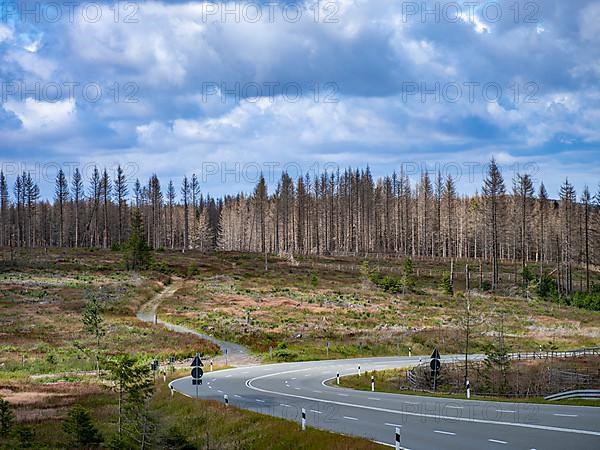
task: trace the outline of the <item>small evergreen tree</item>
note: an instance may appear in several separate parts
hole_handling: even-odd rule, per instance
[[[88,411],[79,405],[75,405],[69,412],[68,415],[63,424],[63,429],[69,436],[73,448],[87,448],[94,446],[103,442],[103,439],[97,428],[93,424]]]
[[[126,265],[128,269],[134,270],[147,268],[150,263],[151,256],[150,254],[150,250],[145,237],[143,219],[140,210],[136,209],[132,214],[131,223],[131,230],[129,240],[126,246]]]
[[[413,262],[410,257],[406,257],[404,261],[403,268],[402,285],[404,289],[409,288],[407,289],[411,289],[414,287],[415,283],[413,276]]]
[[[441,279],[440,284],[440,288],[442,292],[448,295],[453,295],[454,291],[453,290],[453,283],[450,276],[449,272],[444,272]]]
[[[100,358],[100,341],[105,332],[104,325],[103,327],[104,320],[101,313],[101,307],[96,296],[92,295],[85,307],[82,316],[82,320],[85,330],[94,336],[96,343],[96,369],[99,375],[100,366],[99,362]]]
[[[14,414],[11,407],[10,403],[4,399],[0,397],[0,437],[7,437],[11,430],[14,419]]]

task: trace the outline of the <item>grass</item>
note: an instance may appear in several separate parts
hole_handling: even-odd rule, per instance
[[[165,300],[159,309],[162,318],[218,337],[242,343],[266,358],[273,348],[273,361],[292,361],[334,358],[407,354],[410,346],[414,354],[428,354],[435,345],[444,353],[460,353],[463,349],[464,334],[459,325],[464,312],[464,301],[460,296],[460,280],[456,284],[454,297],[440,292],[437,273],[444,269],[444,264],[423,260],[415,261],[416,285],[414,292],[405,295],[386,293],[360,274],[360,258],[337,258],[303,259],[297,267],[283,259],[272,257],[266,273],[259,255],[224,254],[205,258],[172,298]],[[600,332],[600,313],[594,313],[509,293],[516,290],[506,288],[495,295],[485,292],[472,292],[471,310],[478,322],[471,337],[471,351],[480,353],[492,340],[500,315],[504,316],[505,342],[514,351],[538,350],[541,344],[544,348],[566,349],[597,345],[597,337]],[[399,274],[401,260],[381,260],[375,265],[383,273]],[[327,354],[326,341],[330,344]]]
[[[298,449],[313,450],[326,448],[336,450],[375,450],[383,447],[365,439],[345,436],[309,427],[306,431],[300,431],[299,420],[286,420],[232,407],[225,408],[223,404],[212,401],[195,400],[178,394],[172,398],[167,383],[158,382],[155,386],[156,390],[150,404],[150,414],[154,419],[156,428],[150,448],[175,448],[198,449],[210,448],[229,449]],[[115,394],[93,383],[70,383],[47,386],[40,385],[35,388],[21,386],[27,392],[15,390],[16,394],[9,398],[15,406],[18,425],[30,425],[34,432],[33,448],[53,450],[69,448],[68,439],[61,426],[68,411],[76,403],[87,409],[106,441],[117,431],[117,407]],[[0,442],[0,450],[17,449],[18,443],[14,436]],[[182,376],[182,372],[175,375]]]

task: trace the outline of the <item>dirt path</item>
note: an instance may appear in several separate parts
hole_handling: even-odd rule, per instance
[[[159,324],[174,332],[191,334],[214,343],[220,347],[222,354],[212,359],[215,364],[227,364],[233,366],[255,365],[260,364],[260,360],[252,354],[248,348],[242,345],[220,340],[212,336],[204,334],[183,326],[165,322],[157,317],[157,311],[160,304],[163,300],[173,295],[183,284],[183,280],[179,278],[173,278],[171,284],[165,287],[162,291],[158,293],[149,301],[141,306],[137,314],[137,318],[145,322],[150,323]]]

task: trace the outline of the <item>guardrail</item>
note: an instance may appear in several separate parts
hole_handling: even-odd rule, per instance
[[[600,390],[572,390],[554,394],[544,397],[544,399],[550,401],[566,399],[574,398],[589,399],[595,399],[600,400]]]

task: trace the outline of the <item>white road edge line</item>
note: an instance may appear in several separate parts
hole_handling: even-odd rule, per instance
[[[507,444],[507,442],[505,441],[493,439],[488,439],[489,442],[501,444]]]
[[[371,406],[354,404],[337,401],[284,393],[255,387],[252,383],[257,380],[286,374],[296,372],[310,370],[310,368],[306,368],[263,375],[246,380],[246,386],[250,389],[265,393],[279,395],[324,403],[337,404],[341,406],[345,406],[396,414],[426,418],[430,418],[438,420],[445,419],[465,422],[490,424],[551,431],[563,432],[596,436],[600,436],[600,431],[564,428],[560,427],[513,422],[497,421],[482,419],[447,416],[443,416],[435,414],[428,414],[394,410],[390,409]],[[334,377],[323,380],[322,384],[335,378]]]
[[[398,428],[402,427],[402,425],[390,423],[386,423],[383,425],[395,427],[400,427]]]
[[[555,413],[554,416],[561,417],[578,417],[578,415],[574,414],[567,414]]]
[[[434,433],[442,434],[447,435],[452,435],[452,436],[456,435],[456,433],[444,431],[442,430],[434,430]]]
[[[343,418],[349,420],[357,421],[360,419],[353,417],[347,416],[343,416]]]

